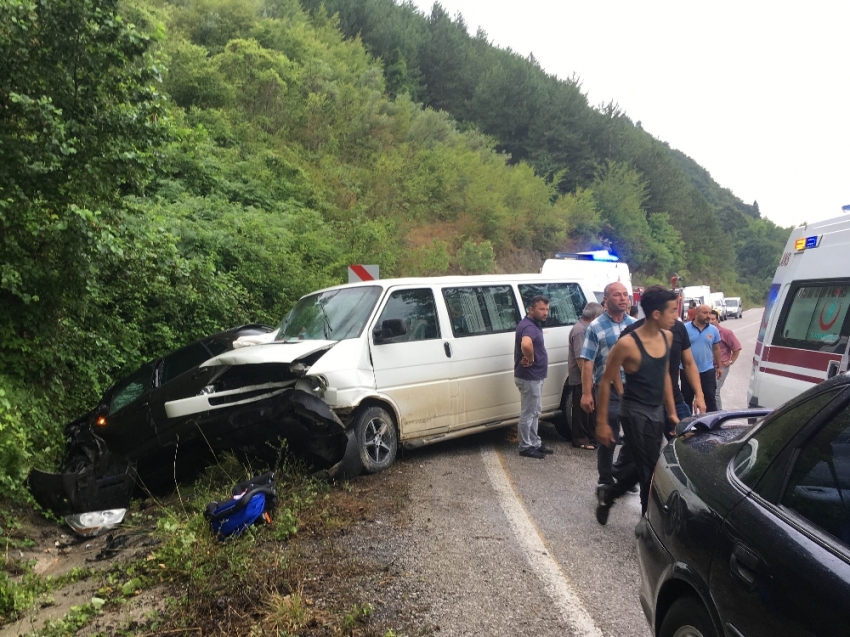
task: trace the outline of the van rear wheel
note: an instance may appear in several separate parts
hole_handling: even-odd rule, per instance
[[[392,465],[396,457],[398,445],[398,435],[394,421],[387,411],[380,407],[374,406],[365,409],[359,413],[355,420],[354,426],[362,464],[365,473],[377,473]]]

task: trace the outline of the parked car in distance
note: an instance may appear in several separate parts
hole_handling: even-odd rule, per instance
[[[664,448],[654,473],[647,511],[636,528],[641,585],[640,599],[654,635],[660,637],[783,636],[850,635],[850,375],[840,375],[794,398],[775,411],[716,412],[684,421],[677,428],[677,438]],[[747,424],[748,419],[770,413],[754,427]]]
[[[266,442],[286,438],[292,450],[300,451],[332,475],[341,470],[355,474],[360,472],[359,461],[349,467],[342,462],[349,444],[349,431],[325,403],[309,392],[295,387],[300,376],[288,366],[268,365],[248,368],[222,365],[204,366],[205,362],[223,353],[245,351],[233,348],[240,338],[251,340],[273,331],[271,327],[253,324],[227,330],[199,340],[148,363],[113,385],[91,411],[65,426],[66,451],[59,474],[33,469],[27,481],[37,503],[63,516],[126,506],[137,477],[145,487],[154,487],[174,478],[174,471],[196,462],[196,452],[237,448],[263,453]]]
[[[731,318],[742,318],[743,309],[742,302],[740,297],[726,297],[725,301],[727,316]]]

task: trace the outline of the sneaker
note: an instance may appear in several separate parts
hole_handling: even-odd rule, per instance
[[[530,447],[522,450],[519,453],[520,456],[541,459],[545,458],[546,454],[542,452],[537,448]]]
[[[549,455],[554,454],[554,450],[542,444],[536,448],[538,451],[544,454]]]
[[[596,519],[600,525],[605,525],[607,522],[610,510],[614,500],[610,496],[610,485],[598,485],[596,491],[597,498]]]

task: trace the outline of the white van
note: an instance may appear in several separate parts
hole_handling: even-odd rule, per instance
[[[592,287],[596,302],[602,302],[604,287],[610,283],[617,282],[623,283],[633,304],[634,300],[632,282],[629,266],[607,251],[601,250],[592,252],[570,253],[557,253],[554,258],[545,260],[540,273],[548,276],[567,277],[571,280],[582,280]]]
[[[814,385],[848,369],[848,338],[850,334],[850,258],[850,216],[842,217],[795,228],[792,232],[779,263],[767,300],[755,349],[748,394],[749,406],[777,407]]]
[[[743,310],[742,300],[741,297],[726,297],[725,302],[727,313],[727,317],[742,318]]]
[[[259,366],[252,375],[280,391],[283,383],[312,393],[329,405],[350,431],[350,447],[356,450],[366,472],[377,472],[393,464],[399,444],[409,448],[516,423],[520,406],[519,393],[513,381],[514,331],[533,295],[546,295],[550,300],[549,318],[543,330],[549,357],[548,377],[543,386],[543,416],[557,416],[559,432],[568,436],[564,413],[569,331],[594,293],[591,287],[580,280],[538,274],[389,279],[329,287],[301,298],[281,324],[275,342],[232,350],[202,365]],[[257,393],[266,385],[257,385]]]

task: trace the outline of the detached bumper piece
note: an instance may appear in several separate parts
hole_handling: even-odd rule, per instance
[[[99,476],[92,471],[60,473],[51,473],[33,469],[27,478],[30,491],[39,505],[59,515],[66,516],[74,514],[113,509],[125,509],[129,504],[135,485],[135,472],[131,464],[127,462],[122,471]]]

